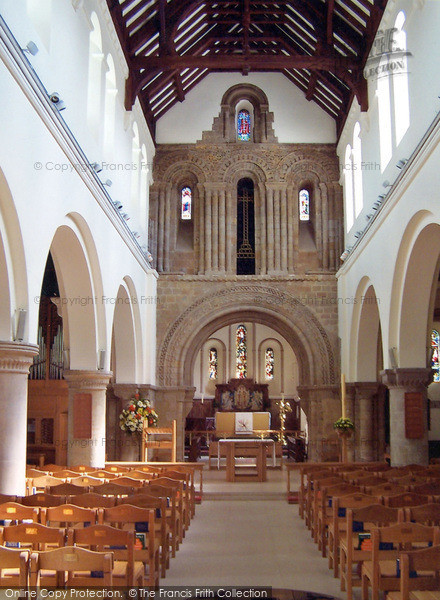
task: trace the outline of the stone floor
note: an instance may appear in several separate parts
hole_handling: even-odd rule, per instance
[[[229,483],[225,481],[225,470],[205,470],[204,474],[204,495],[202,504],[197,506],[196,515],[185,538],[162,584],[168,586],[258,586],[288,589],[307,590],[344,598],[346,594],[340,591],[339,580],[334,579],[327,566],[327,560],[322,558],[303,521],[298,517],[298,505],[289,505],[286,500],[286,470],[269,469],[267,482],[243,482]],[[291,489],[298,489],[298,476],[293,474]]]

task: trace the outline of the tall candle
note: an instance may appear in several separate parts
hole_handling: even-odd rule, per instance
[[[204,396],[202,393],[201,404],[204,404]]]
[[[345,379],[345,375],[341,373],[341,394],[342,414],[342,418],[346,418],[346,392]]]

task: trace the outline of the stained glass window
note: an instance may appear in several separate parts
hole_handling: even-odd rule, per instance
[[[218,356],[217,349],[214,347],[209,349],[209,379],[217,379],[218,375]]]
[[[432,355],[431,366],[434,371],[434,375],[433,380],[435,382],[440,382],[440,355],[439,357],[440,351],[440,335],[437,330],[433,330],[431,336],[431,343]]]
[[[238,139],[242,141],[250,141],[251,137],[251,125],[250,114],[248,110],[244,109],[239,111],[237,118],[237,131]]]
[[[300,221],[309,221],[310,217],[310,198],[309,193],[306,189],[302,189],[299,193],[299,215]]]
[[[181,195],[181,220],[191,220],[192,202],[192,192],[190,187],[187,186],[182,188]]]
[[[247,374],[247,346],[246,337],[247,333],[245,325],[238,325],[236,332],[236,378],[246,378]]]
[[[265,354],[265,376],[266,380],[273,380],[274,378],[274,350],[271,348],[267,348]]]

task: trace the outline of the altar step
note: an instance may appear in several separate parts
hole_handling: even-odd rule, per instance
[[[203,502],[210,501],[277,501],[281,501],[286,502],[286,492],[258,492],[254,491],[250,492],[236,491],[238,492],[230,491],[224,492],[203,492]]]

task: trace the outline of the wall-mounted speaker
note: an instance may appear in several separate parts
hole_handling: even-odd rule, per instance
[[[100,350],[98,353],[98,370],[104,370],[105,366],[106,355],[106,351],[104,350]]]
[[[27,318],[27,310],[23,309],[18,309],[17,314],[17,321],[16,330],[15,341],[23,341],[24,337]]]
[[[389,355],[390,365],[392,369],[394,369],[398,368],[397,360],[396,355],[396,351],[397,349],[393,347],[389,349]]]

